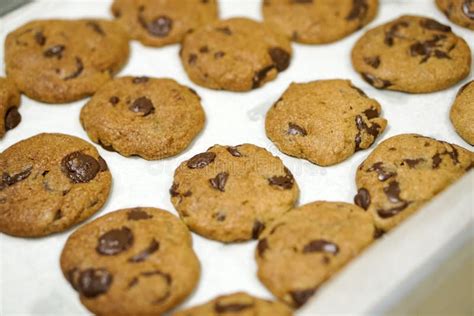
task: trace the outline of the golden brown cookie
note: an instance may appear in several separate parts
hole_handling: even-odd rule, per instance
[[[63,231],[76,224],[83,221],[98,211],[106,202],[111,186],[111,176],[106,163],[92,145],[79,138],[62,134],[40,134],[15,144],[0,154],[0,231],[6,234],[22,237],[39,237]]]
[[[469,75],[471,66],[471,50],[465,41],[452,32],[450,27],[427,17],[403,15],[399,18],[370,30],[358,40],[352,51],[352,63],[354,67],[368,83],[377,88],[413,93],[426,93],[445,89],[457,83]]]
[[[387,120],[380,118],[381,108],[377,101],[368,97],[363,91],[353,85],[347,80],[321,80],[307,83],[292,83],[289,87],[267,113],[265,125],[267,135],[281,151],[289,155],[308,160],[316,164],[324,166],[332,165],[347,159],[355,152],[370,147],[374,142],[379,134],[383,132],[387,124]]]
[[[358,168],[356,176],[356,181],[358,192],[353,201],[373,216],[376,226],[383,231],[390,230],[419,209],[436,195],[465,174],[474,164],[474,154],[462,147],[415,134],[402,134],[390,138],[381,143]]]
[[[183,151],[203,128],[205,120],[205,115],[198,96],[194,90],[179,84],[171,79],[159,79],[144,77],[123,77],[113,80],[102,87],[84,107],[81,112],[81,123],[91,139],[108,149],[116,151],[125,156],[137,155],[149,160],[155,160],[175,155]]]
[[[271,27],[297,42],[309,44],[320,44],[333,42],[343,38],[358,30],[372,21],[376,15],[378,10],[378,0],[268,0],[264,0],[262,4],[263,15],[266,23]]]
[[[218,6],[216,0],[115,0],[111,8],[113,14],[117,20],[127,31],[133,39],[136,39],[145,45],[157,47],[181,42],[185,34],[194,30],[201,26],[212,22],[218,18]]]
[[[453,22],[461,26],[474,30],[474,0],[436,0],[436,3],[439,9]]]
[[[466,84],[460,89],[452,106],[450,113],[450,117],[451,121],[455,128],[457,133],[468,143],[474,146],[474,81],[470,81],[470,82]]]
[[[260,299],[242,292],[241,292],[220,296],[204,304],[174,313],[173,316],[216,316],[227,315],[250,316],[292,316],[293,314],[290,308],[284,304],[277,302]]]
[[[283,35],[276,33],[270,28],[261,23],[245,18],[233,18],[215,22],[202,27],[186,36],[183,42],[180,54],[182,63],[191,80],[197,84],[208,88],[235,91],[246,91],[257,88],[276,78],[278,73],[287,69],[290,63],[292,51],[290,43]]]
[[[172,203],[179,212],[181,217],[191,230],[205,237],[224,242],[235,242],[256,239],[267,225],[293,207],[299,195],[299,189],[291,173],[283,164],[281,160],[262,148],[249,144],[234,147],[215,145],[206,152],[197,155],[182,163],[175,172],[173,185],[170,190]]]
[[[101,217],[81,227],[70,236],[63,249],[60,262],[63,273],[74,289],[79,293],[81,301],[92,313],[99,315],[160,315],[177,305],[189,295],[197,284],[200,273],[200,264],[192,248],[191,236],[185,225],[175,216],[165,211],[154,208],[135,208],[116,211]]]
[[[339,202],[323,202],[314,202],[294,209],[282,216],[265,229],[260,238],[255,254],[258,267],[258,277],[267,288],[277,297],[283,301],[295,307],[299,307],[305,304],[322,284],[350,261],[372,242],[376,233],[371,216],[355,205]]]
[[[21,120],[21,116],[18,110],[20,103],[20,96],[19,92],[13,83],[9,79],[0,77],[0,138],[2,138],[8,130],[10,130],[16,127],[20,124]]]
[[[120,70],[127,60],[129,52],[128,37],[117,23],[104,20],[89,20],[38,20],[27,23],[7,35],[5,46],[5,61],[7,74],[15,83],[21,92],[33,99],[50,103],[62,103],[75,101],[91,95],[95,92],[116,73]]]

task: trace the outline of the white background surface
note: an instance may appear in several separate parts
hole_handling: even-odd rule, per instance
[[[174,170],[179,163],[215,144],[235,145],[247,142],[264,147],[281,157],[293,173],[301,188],[300,205],[316,200],[351,201],[356,191],[354,181],[356,168],[372,149],[360,152],[341,164],[324,168],[279,153],[264,134],[264,117],[267,110],[292,81],[301,82],[319,79],[346,78],[380,102],[389,125],[377,142],[397,134],[411,132],[423,134],[455,143],[472,150],[453,130],[448,114],[458,88],[469,79],[445,91],[424,95],[413,95],[376,90],[366,84],[352,68],[350,62],[350,50],[354,43],[368,27],[335,44],[316,46],[293,45],[294,54],[290,68],[264,87],[247,93],[234,93],[208,90],[192,84],[183,70],[178,57],[178,44],[158,49],[145,47],[133,41],[129,63],[119,75],[144,75],[158,77],[170,77],[197,90],[201,97],[207,116],[206,128],[189,149],[177,157],[155,162],[148,162],[138,158],[128,158],[99,149],[111,170],[114,182],[110,200],[95,217],[120,208],[140,206],[154,206],[175,212],[168,195]],[[399,285],[408,275],[427,263],[428,258],[434,255],[459,233],[473,231],[472,173],[459,188],[463,193],[461,200],[446,197],[444,201],[453,208],[458,206],[460,210],[455,216],[432,206],[435,211],[424,210],[374,246],[335,279],[322,288],[309,308],[300,313],[313,316],[316,310],[326,313],[366,313],[374,308],[389,290],[407,288]],[[71,230],[64,233],[40,239],[23,239],[0,235],[0,315],[70,315],[87,314],[76,294],[62,276],[59,266],[60,252]],[[183,306],[201,303],[221,294],[243,290],[255,295],[270,298],[270,293],[258,282],[253,254],[255,242],[233,245],[225,245],[193,235],[195,248],[202,265],[201,281],[195,292]],[[45,105],[23,97],[20,110],[23,119],[21,124],[0,141],[0,151],[21,140],[41,132],[61,132],[88,139],[79,122],[79,113],[86,100],[66,105]],[[46,1],[42,0],[0,19],[0,42],[3,42],[7,33],[32,19],[47,18],[111,17],[109,11],[110,1]],[[427,15],[449,25],[474,48],[474,33],[450,23],[436,8],[432,0],[382,1],[378,17],[369,27],[377,25],[406,13]],[[260,0],[220,0],[221,17],[242,16],[260,19]],[[443,235],[429,223],[443,225]],[[422,242],[440,238],[427,246]],[[0,74],[4,76],[4,65],[1,64]],[[0,59],[3,60],[3,49],[0,49]]]

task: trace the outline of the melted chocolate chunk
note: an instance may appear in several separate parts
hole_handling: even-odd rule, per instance
[[[409,168],[414,168],[419,164],[426,161],[422,158],[418,158],[416,159],[404,159],[403,162],[407,164]]]
[[[388,180],[388,179],[397,175],[397,173],[388,171],[383,167],[383,162],[379,162],[375,163],[366,171],[371,172],[375,171],[376,172],[378,176],[378,180],[383,182],[384,181]]]
[[[98,161],[91,156],[80,152],[74,152],[62,158],[61,166],[62,172],[68,177],[75,183],[86,183],[94,179],[96,175],[101,171],[101,167]]]
[[[385,34],[384,43],[388,46],[393,46],[395,37],[396,38],[399,37],[398,31],[403,27],[403,28],[407,28],[409,25],[410,24],[406,21],[399,21],[391,26],[387,32]]]
[[[290,171],[285,167],[285,171],[286,175],[284,176],[275,176],[271,178],[268,179],[269,184],[272,186],[276,186],[281,188],[285,190],[289,190],[293,188],[294,182],[294,178]]]
[[[113,97],[110,97],[109,102],[113,105],[115,105],[119,103],[120,101],[119,97],[115,96],[111,96]]]
[[[17,107],[13,107],[6,111],[4,124],[5,128],[6,131],[10,130],[16,127],[20,124],[21,120],[21,116],[19,112]]]
[[[84,66],[82,61],[81,58],[77,57],[75,58],[76,62],[76,70],[72,73],[64,78],[65,81],[70,80],[76,78],[80,76],[84,69]]]
[[[227,150],[232,156],[237,157],[242,157],[242,155],[239,151],[237,147],[234,147],[230,146],[226,148]]]
[[[396,215],[408,207],[410,203],[406,201],[403,201],[401,205],[386,210],[382,209],[377,210],[377,214],[382,218],[384,219],[392,217]]]
[[[303,128],[296,124],[290,122],[288,125],[288,132],[287,130],[288,135],[295,136],[307,136],[307,131]]]
[[[389,186],[384,188],[383,190],[387,197],[391,203],[396,203],[403,202],[404,200],[400,198],[400,189],[399,184],[397,181],[393,181],[389,183]]]
[[[151,100],[149,98],[145,97],[141,97],[137,99],[129,106],[129,110],[135,113],[139,113],[143,115],[144,117],[150,115],[148,114],[154,113],[155,109],[153,104]]]
[[[257,245],[257,251],[259,256],[260,256],[261,258],[269,247],[268,242],[269,241],[265,238],[259,241]]]
[[[193,169],[201,169],[205,167],[214,162],[215,158],[216,158],[216,154],[212,152],[204,152],[206,153],[201,153],[191,158],[187,163],[188,168]]]
[[[372,57],[365,57],[363,58],[364,62],[373,68],[376,69],[380,66],[381,61],[379,56],[374,56]]]
[[[265,228],[265,224],[264,224],[258,220],[255,220],[252,230],[252,238],[254,239],[258,239],[260,235],[263,231]]]
[[[0,180],[0,190],[2,190],[10,186],[12,186],[19,182],[24,180],[28,178],[31,174],[33,168],[29,167],[23,171],[16,174],[12,176],[10,175],[6,172],[3,173]]]
[[[432,167],[433,169],[437,169],[441,163],[442,162],[441,155],[438,153],[436,153],[432,158]]]
[[[173,20],[166,16],[159,16],[151,21],[150,23],[146,23],[146,28],[149,34],[156,37],[166,37],[171,32],[173,25]]]
[[[269,72],[275,68],[275,65],[270,65],[256,72],[253,78],[252,85],[252,89],[254,89],[260,87],[261,83],[266,77],[268,73]]]
[[[109,271],[103,268],[96,269],[90,268],[85,270],[81,271],[74,269],[68,272],[67,276],[69,281],[75,290],[79,292],[83,296],[87,298],[94,298],[107,292],[113,280],[113,277]]]
[[[227,172],[222,172],[218,174],[217,174],[215,178],[209,179],[209,181],[211,185],[213,188],[222,192],[225,192],[225,186],[227,182],[229,175]]]
[[[436,35],[431,39],[426,41],[420,42],[416,42],[410,46],[410,52],[411,56],[415,57],[420,56],[422,57],[420,64],[427,62],[432,56],[439,59],[451,59],[447,52],[442,51],[440,42],[446,39],[446,35]]]
[[[141,262],[147,259],[150,255],[159,250],[160,245],[159,242],[154,239],[153,239],[148,247],[136,255],[135,255],[128,260],[130,262],[136,263]]]
[[[290,54],[283,49],[278,47],[273,47],[268,50],[268,52],[278,71],[280,72],[285,70],[289,67],[290,61]]]
[[[370,127],[366,124],[360,115],[357,115],[355,120],[358,131],[355,138],[355,151],[358,151],[362,149],[360,145],[362,141],[362,131],[364,131],[368,134],[372,136],[373,136],[373,140],[369,146],[373,144],[379,133],[381,127],[377,123],[373,123]]]
[[[43,46],[46,42],[46,38],[43,33],[42,31],[37,31],[39,32],[36,32],[34,36],[35,40],[38,45]]]
[[[463,6],[462,7],[462,11],[465,16],[472,20],[474,20],[474,0],[464,0]]]
[[[174,182],[169,190],[169,192],[172,197],[176,197],[180,195],[179,191],[178,193],[179,184],[175,183]]]
[[[315,293],[317,289],[318,288],[310,288],[312,289],[298,290],[292,291],[289,293],[293,301],[295,306],[298,308],[304,305]]]
[[[105,33],[102,28],[98,23],[92,21],[88,21],[86,25],[92,29],[93,31],[102,36],[105,36]]]
[[[389,80],[386,80],[378,78],[371,74],[367,73],[362,73],[362,77],[370,84],[376,88],[379,89],[384,89],[389,87],[393,85]]]
[[[379,117],[379,112],[375,109],[371,108],[371,109],[366,110],[363,112],[364,114],[369,120],[374,118]]]
[[[105,233],[99,237],[98,244],[96,250],[99,254],[109,256],[118,254],[129,249],[133,244],[134,239],[132,231],[127,227],[124,226],[120,229],[113,229]]]
[[[451,27],[440,23],[435,20],[427,18],[420,21],[421,28],[422,27],[429,30],[444,32],[451,32]]]
[[[252,304],[238,304],[240,303],[223,304],[217,301],[214,307],[215,312],[219,314],[230,313],[237,313],[250,308],[252,308],[255,306]]]
[[[63,45],[56,45],[47,49],[43,54],[46,58],[52,58],[57,57],[55,58],[60,59],[63,57],[63,53],[65,49],[65,46]]]
[[[370,205],[371,201],[371,199],[370,194],[368,190],[364,188],[360,188],[354,198],[354,203],[365,210],[367,210]]]
[[[142,210],[138,208],[132,210],[127,213],[127,219],[130,220],[136,221],[141,220],[146,220],[152,218],[153,216]]]
[[[208,46],[202,46],[199,50],[200,53],[208,53],[209,51],[209,50]]]
[[[214,29],[219,32],[229,36],[232,35],[232,32],[229,27],[221,27]]]
[[[108,171],[108,166],[105,160],[100,156],[98,158],[98,162],[100,167],[99,171],[101,172]]]
[[[135,77],[132,79],[132,83],[135,84],[140,84],[145,83],[149,81],[149,78],[145,76],[141,76],[139,77]]]
[[[366,4],[366,0],[353,0],[353,5],[352,9],[346,17],[346,20],[350,20],[349,21],[358,19],[363,20],[367,14],[369,8],[367,2]]]
[[[319,240],[313,240],[306,244],[303,249],[303,253],[308,254],[306,253],[320,252],[329,253],[334,255],[338,255],[339,249],[338,245],[329,241],[321,239],[317,239]]]

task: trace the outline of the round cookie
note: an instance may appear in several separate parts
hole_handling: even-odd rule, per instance
[[[187,35],[183,41],[180,57],[185,70],[192,81],[199,85],[213,89],[219,89],[233,91],[246,91],[260,87],[267,82],[275,79],[278,73],[287,69],[290,63],[292,51],[290,43],[283,35],[276,33],[266,25],[246,18],[233,18],[226,20],[222,20],[205,26]]]
[[[201,26],[212,22],[218,18],[218,6],[216,0],[162,0],[158,1],[154,0],[115,0],[112,5],[111,10],[117,20],[129,34],[133,38],[145,45],[158,47],[181,42],[185,34]]]
[[[268,227],[263,232],[258,243],[255,255],[258,267],[258,277],[267,288],[277,297],[283,301],[295,307],[300,307],[305,304],[322,284],[356,256],[374,240],[375,230],[371,216],[355,205],[345,203],[323,202],[314,202],[292,210],[275,221]]]
[[[461,26],[474,30],[474,0],[436,0],[436,4],[441,11],[445,13],[449,20]]]
[[[432,198],[462,176],[474,166],[474,154],[462,147],[415,134],[402,134],[390,138],[381,143],[358,168],[356,175],[356,181],[358,192],[353,201],[373,216],[376,226],[383,232],[389,231],[420,208]]]
[[[98,211],[106,202],[111,186],[111,176],[106,163],[99,155],[94,146],[79,138],[62,134],[40,134],[19,142],[8,148],[0,154],[0,232],[18,237],[39,237],[62,231],[86,219]]]
[[[378,0],[340,0],[336,1],[332,0],[264,0],[262,6],[262,10],[265,22],[272,28],[278,31],[294,41],[307,44],[321,44],[334,42],[345,37],[358,30],[372,21],[376,15],[378,10]]]
[[[451,121],[455,128],[457,133],[468,143],[474,147],[474,81],[470,81],[470,82],[463,86],[459,91],[450,112],[450,117]]]
[[[116,151],[125,156],[137,155],[149,160],[155,160],[175,155],[183,151],[203,128],[205,120],[205,115],[201,105],[199,97],[194,90],[179,84],[175,81],[170,79],[158,79],[143,77],[123,77],[114,80],[103,86],[82,109],[80,118],[83,126],[92,140],[107,149]]]
[[[451,28],[427,17],[405,15],[369,31],[358,40],[352,51],[352,63],[356,71],[360,73],[365,80],[375,88],[393,90],[412,93],[427,93],[445,89],[455,84],[470,74],[471,65],[471,52],[469,47],[463,39],[452,33]]]
[[[185,225],[175,216],[165,211],[154,208],[134,208],[116,211],[101,217],[81,227],[72,234],[67,241],[62,252],[60,262],[63,273],[74,289],[79,293],[81,302],[93,313],[99,315],[160,315],[183,301],[193,290],[197,284],[200,273],[200,264],[192,248],[191,236]]]
[[[173,316],[215,316],[231,314],[237,314],[240,316],[251,316],[255,315],[260,316],[292,316],[293,314],[290,308],[280,302],[276,302],[260,299],[243,292],[238,292],[232,294],[220,296],[204,304],[173,313]]]
[[[176,169],[174,176],[174,182],[170,190],[171,200],[183,220],[191,230],[205,237],[224,242],[234,242],[257,239],[263,229],[272,221],[293,207],[299,195],[299,189],[291,173],[283,164],[281,160],[262,148],[249,144],[234,147],[215,145],[206,152],[199,154],[184,162]]]
[[[379,134],[383,132],[387,124],[386,120],[379,117],[381,108],[378,102],[370,98],[361,90],[353,86],[349,80],[322,80],[306,83],[295,84],[293,82],[276,103],[271,107],[266,116],[265,126],[267,135],[283,153],[305,159],[322,166],[332,165],[347,159],[355,152],[370,147],[374,142]]]
[[[116,73],[120,70],[127,60],[129,52],[128,37],[124,31],[114,22],[103,20],[92,20],[39,20],[30,22],[8,34],[5,44],[5,57],[6,71],[10,79],[14,81],[19,90],[31,98],[39,101],[51,103],[62,103],[75,101],[91,95],[95,92]]]
[[[0,77],[0,138],[2,138],[8,130],[10,130],[16,127],[20,124],[21,120],[21,116],[18,110],[20,103],[20,96],[19,92],[13,83],[9,79]]]

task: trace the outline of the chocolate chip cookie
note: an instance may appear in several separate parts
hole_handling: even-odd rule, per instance
[[[173,316],[203,316],[234,315],[240,315],[245,316],[249,315],[266,316],[289,316],[293,315],[291,309],[284,304],[276,302],[260,299],[243,292],[240,292],[218,297],[204,304],[174,313]]]
[[[281,151],[289,155],[306,159],[316,164],[324,166],[332,165],[347,159],[355,152],[370,147],[374,142],[379,134],[383,132],[387,124],[387,120],[380,118],[381,108],[378,102],[370,98],[361,90],[353,85],[347,80],[321,80],[307,83],[292,83],[280,98],[268,111],[265,124],[267,135]]]
[[[451,121],[455,128],[457,132],[465,141],[474,146],[474,81],[470,81],[470,82],[463,86],[459,91],[450,112],[450,117]]]
[[[218,8],[216,0],[163,0],[159,1],[153,0],[114,0],[111,10],[116,19],[127,31],[132,38],[137,40],[145,45],[157,47],[181,42],[185,34],[201,26],[212,22],[218,18]]]
[[[279,73],[287,69],[290,63],[292,51],[290,43],[283,35],[276,33],[266,25],[246,18],[234,18],[218,21],[207,25],[187,35],[184,40],[180,54],[182,63],[191,80],[197,84],[208,88],[235,91],[246,91],[260,87],[267,82],[275,79]]]
[[[436,3],[439,9],[453,22],[461,26],[474,30],[474,0],[436,0]]]
[[[191,236],[185,225],[175,216],[165,211],[154,208],[133,208],[113,212],[99,218],[81,227],[70,236],[63,249],[60,262],[63,274],[75,290],[79,293],[81,302],[93,313],[99,315],[160,315],[180,303],[192,292],[198,281],[200,273],[200,264],[192,248]]]
[[[21,92],[36,100],[51,103],[60,103],[71,102],[91,95],[95,92],[116,73],[120,70],[127,60],[129,52],[128,37],[117,23],[104,20],[36,20],[28,23],[8,34],[5,44],[5,61],[7,74],[15,83]]]
[[[257,239],[264,228],[272,221],[293,207],[299,195],[299,189],[292,174],[283,164],[281,160],[262,148],[249,144],[233,147],[216,145],[184,162],[175,171],[174,182],[170,190],[171,200],[183,220],[191,230],[205,237],[224,242],[233,242]]]
[[[170,79],[159,79],[144,77],[123,77],[112,81],[103,86],[84,107],[81,112],[81,123],[91,139],[109,150],[114,150],[125,156],[137,155],[149,160],[155,160],[175,155],[183,151],[203,128],[205,117],[199,98],[195,91]]]
[[[16,127],[20,124],[21,120],[21,116],[17,108],[20,106],[20,96],[19,92],[13,83],[8,79],[0,77],[0,117],[4,119],[0,119],[0,138],[2,138],[8,130],[10,130]]]
[[[333,275],[358,254],[374,240],[375,230],[371,216],[355,205],[335,202],[314,202],[292,210],[279,218],[264,230],[258,243],[255,255],[258,266],[258,277],[273,294],[285,302],[295,307],[301,307],[313,296],[319,286]]]
[[[297,42],[309,44],[320,44],[334,42],[347,36],[361,28],[372,21],[376,15],[378,10],[378,0],[268,0],[264,0],[262,7],[263,14],[265,21],[271,27]]]
[[[474,166],[474,154],[462,147],[415,134],[402,134],[388,139],[381,143],[358,168],[356,176],[356,181],[358,192],[354,199],[355,203],[370,213],[373,217],[377,227],[384,232],[393,228],[420,208],[437,194],[454,182]]]
[[[111,176],[106,163],[99,155],[97,151],[92,145],[81,139],[72,136],[61,134],[40,134],[19,142],[10,147],[0,154],[0,231],[6,234],[22,237],[39,237],[66,230],[73,225],[83,221],[98,211],[106,202],[111,186]]]
[[[358,40],[352,51],[352,63],[354,67],[368,83],[377,88],[413,93],[426,93],[445,89],[457,83],[469,75],[471,66],[471,51],[466,42],[452,32],[450,27],[427,17],[406,15],[369,31]]]

